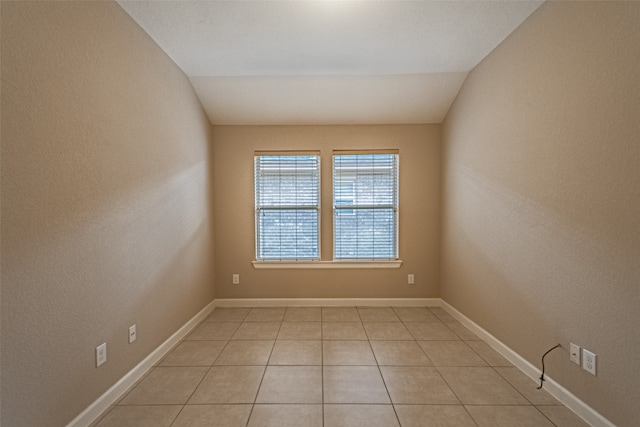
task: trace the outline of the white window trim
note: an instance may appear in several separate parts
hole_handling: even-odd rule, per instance
[[[333,150],[332,155],[332,215],[334,223],[333,232],[333,254],[334,258],[333,262],[339,263],[344,262],[367,263],[372,264],[401,262],[397,267],[386,267],[389,268],[398,268],[402,262],[399,258],[399,245],[400,231],[399,226],[400,176],[399,172],[400,164],[399,149],[389,149],[377,150]],[[366,258],[350,260],[343,258],[336,258],[336,227],[335,223],[337,206],[335,204],[335,156],[346,155],[369,155],[371,154],[390,154],[395,156],[396,175],[395,198],[395,205],[387,207],[394,209],[395,221],[395,226],[394,235],[395,241],[394,245],[395,253],[395,258],[390,258],[370,259]],[[353,209],[357,209],[355,206]]]
[[[255,254],[257,261],[253,262],[266,263],[281,263],[314,262],[319,261],[322,252],[321,241],[322,232],[321,227],[321,219],[322,207],[321,203],[322,197],[322,177],[321,152],[316,150],[311,151],[254,151],[254,200],[255,198],[255,158],[261,156],[317,156],[318,164],[318,203],[316,207],[317,215],[317,235],[316,239],[317,245],[317,258],[308,258],[298,261],[294,259],[269,259],[267,258],[257,259],[259,240],[258,232],[259,210],[256,205],[254,212],[254,238]]]
[[[252,260],[253,269],[397,269],[401,267],[404,262],[400,259],[337,259],[326,261],[318,259],[303,259],[299,260],[291,259],[274,260],[266,259]],[[319,161],[320,185],[318,189],[319,196],[318,205],[318,255],[322,254],[321,247],[322,240],[321,225],[321,212],[322,172],[320,151],[273,151],[269,152],[265,151],[256,151],[253,156],[264,155],[318,155]],[[333,150],[332,156],[338,154],[399,154],[399,150],[394,149],[390,150]],[[399,251],[399,221],[396,219],[396,251]],[[396,196],[399,200],[399,181],[396,188]],[[396,207],[397,216],[400,208]],[[256,235],[256,248],[257,246],[257,233]]]
[[[400,268],[403,262],[402,260],[381,260],[377,261],[289,261],[252,261],[253,269],[395,269]]]

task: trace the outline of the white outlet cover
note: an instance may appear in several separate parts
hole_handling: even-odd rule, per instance
[[[582,351],[582,365],[583,369],[595,376],[596,374],[596,356],[597,355],[588,350],[584,349]]]
[[[96,348],[96,367],[98,367],[105,363],[107,360],[107,347],[105,342],[97,347]]]

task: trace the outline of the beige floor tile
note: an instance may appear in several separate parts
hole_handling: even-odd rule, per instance
[[[312,321],[316,321],[320,322],[322,320],[321,311],[321,307],[287,307],[284,319],[285,322],[306,321],[304,322]]]
[[[440,307],[260,307],[256,308],[218,308],[154,368],[150,371],[100,419],[91,424],[96,427],[123,426],[279,426],[398,426],[398,418],[403,426],[509,426],[538,427],[554,425],[562,427],[586,427],[586,423],[544,390],[536,390],[538,385],[462,324]]]
[[[217,404],[226,403],[230,404],[245,403],[254,403],[263,375],[265,368],[264,366],[213,366],[209,371],[195,391],[189,400],[188,404]]]
[[[169,427],[181,410],[182,405],[154,405],[150,406],[115,406],[97,425],[97,427],[121,427],[125,426],[148,427],[160,427],[164,426]]]
[[[322,405],[284,404],[272,404],[266,405],[256,404],[253,409],[248,425],[248,427],[323,427],[323,422]]]
[[[340,405],[330,404],[324,406],[324,427],[400,427],[392,405],[362,405],[346,404]]]
[[[283,320],[286,308],[282,307],[259,307],[257,308],[252,308],[247,316],[244,321],[247,322],[280,322]]]
[[[464,407],[461,405],[394,405],[402,427],[476,427],[475,423]]]
[[[249,404],[238,404],[236,405],[186,405],[171,427],[245,427],[253,406]]]
[[[215,365],[267,365],[275,340],[253,340],[251,341],[229,341],[225,348],[215,361]]]
[[[240,325],[231,339],[234,340],[255,340],[276,339],[282,322],[268,322],[245,322]]]
[[[160,366],[210,366],[212,365],[227,343],[226,341],[184,341],[168,354],[160,364]]]
[[[414,341],[371,341],[370,343],[376,358],[377,362],[380,366],[431,366],[432,364],[418,344]]]
[[[482,405],[509,405],[528,404],[527,400],[490,367],[443,367],[437,369],[450,387],[456,394],[463,404]]]
[[[465,407],[469,412],[479,427],[553,427],[553,423],[549,422],[548,419],[533,406],[477,406],[471,405]]]
[[[323,341],[323,365],[376,365],[376,361],[368,341]]]
[[[318,340],[277,340],[275,344],[269,360],[269,365],[322,365],[322,341]]]
[[[297,321],[295,322],[283,322],[278,333],[277,339],[291,340],[295,340],[299,339],[304,340],[318,340],[322,339],[322,326],[321,322],[315,322]]]
[[[297,403],[318,404],[322,403],[322,366],[269,366],[266,370],[257,398],[256,403]]]
[[[523,395],[532,405],[561,405],[561,403],[543,389],[538,390],[539,382],[534,381],[517,368],[515,367],[496,367],[495,370]]]
[[[225,341],[230,339],[236,331],[240,325],[240,323],[214,322],[206,322],[199,325],[185,340],[221,340]]]
[[[429,367],[380,367],[384,380],[392,400],[394,404],[458,404],[460,403],[452,391],[447,385],[435,368]]]
[[[466,343],[487,362],[491,366],[512,367],[513,365],[496,351],[483,341],[470,341]]]
[[[413,337],[401,322],[362,322],[369,340],[412,340]]]
[[[565,406],[538,406],[537,408],[558,427],[588,427],[588,424]]]
[[[440,320],[443,322],[447,323],[452,322],[456,322],[458,321],[454,318],[448,313],[443,309],[439,307],[429,307],[430,311]]]
[[[322,307],[322,321],[327,322],[357,322],[361,321],[356,308],[354,307]]]
[[[425,352],[432,362],[434,366],[456,366],[460,367],[469,366],[487,366],[484,360],[480,357],[463,341],[418,341],[419,345]]]
[[[460,338],[442,322],[438,321],[439,322],[406,322],[405,325],[414,339],[419,340],[459,340]]]
[[[390,403],[389,397],[379,371],[377,367],[359,366],[324,366],[323,371],[324,403],[375,403],[386,404]]]
[[[399,322],[400,318],[396,315],[392,308],[388,307],[357,307],[358,312],[360,317],[363,322],[369,321],[376,322]]]
[[[190,396],[196,388],[206,373],[208,368],[204,367],[156,367],[138,384],[134,387],[119,404],[126,405],[181,404],[186,403]]]
[[[206,322],[243,322],[250,310],[250,308],[216,308],[214,312],[204,321]]]
[[[460,339],[468,341],[477,341],[481,339],[478,336],[465,326],[458,322],[450,322],[445,325],[450,328],[454,333],[460,337]]]
[[[393,307],[393,309],[400,319],[404,322],[441,322],[438,318],[425,307]]]
[[[367,336],[361,322],[322,322],[322,335],[324,340],[367,340]]]

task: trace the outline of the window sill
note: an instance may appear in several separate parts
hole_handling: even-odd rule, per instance
[[[394,260],[392,261],[283,261],[252,261],[254,269],[398,269],[402,264],[402,260]]]

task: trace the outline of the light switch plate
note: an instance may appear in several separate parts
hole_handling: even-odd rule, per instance
[[[576,345],[577,344],[570,343],[570,361],[580,366],[581,362],[581,359],[580,346]]]
[[[136,326],[135,324],[129,327],[129,342],[130,344],[134,342],[136,339],[137,337]]]

